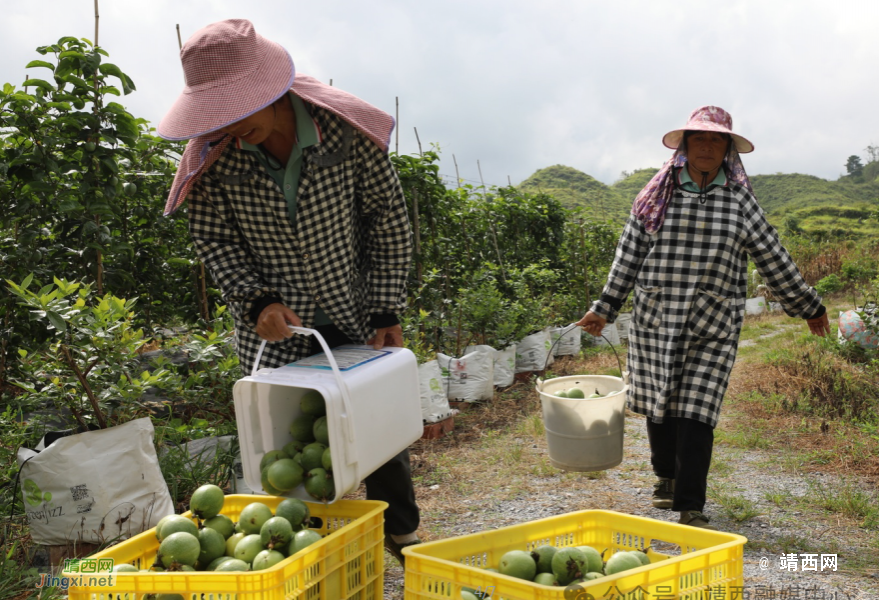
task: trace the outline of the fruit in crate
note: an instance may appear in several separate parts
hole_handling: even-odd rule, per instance
[[[227,515],[219,514],[204,521],[202,525],[204,527],[213,529],[219,532],[226,541],[234,532],[234,523]]]
[[[587,561],[586,555],[579,549],[575,547],[566,547],[560,549],[554,556],[552,560],[552,569],[557,581],[560,585],[567,585],[581,577],[584,572]]]
[[[624,551],[613,554],[608,560],[605,566],[605,573],[608,575],[615,574],[624,571],[642,566],[641,560],[629,552]]]
[[[567,397],[574,399],[581,399],[585,398],[585,394],[583,390],[579,388],[574,387],[567,390]]]
[[[170,515],[162,519],[156,529],[156,537],[161,542],[168,536],[177,532],[185,532],[197,537],[198,532],[198,527],[192,520],[184,516],[183,515]]]
[[[264,547],[270,550],[287,546],[292,538],[294,533],[291,523],[286,518],[275,516],[264,523],[261,529],[260,534],[261,542]]]
[[[224,502],[224,494],[221,488],[212,484],[206,484],[198,488],[192,495],[189,506],[192,514],[202,520],[209,519],[216,516],[221,512]]]
[[[502,556],[499,566],[500,573],[506,575],[527,580],[533,580],[537,572],[537,563],[529,552],[518,550],[514,550],[506,553]]]
[[[178,568],[182,565],[191,566],[195,564],[201,551],[201,547],[197,536],[184,532],[175,532],[165,536],[160,544],[157,556],[159,557],[162,564],[165,568],[170,568],[173,566]]]
[[[543,545],[532,551],[532,556],[536,562],[538,575],[540,573],[552,573],[552,558],[558,550],[556,547],[548,545]]]
[[[281,562],[286,557],[281,553],[274,550],[263,550],[256,555],[252,562],[252,570],[261,570],[269,568]]]
[[[270,508],[265,504],[258,502],[253,502],[244,507],[241,512],[238,523],[245,534],[259,534],[263,524],[273,516]]]
[[[587,398],[592,399],[605,397],[603,395],[599,393],[598,389],[594,389],[596,390]]]
[[[275,512],[276,516],[285,518],[291,525],[295,532],[308,527],[310,516],[310,511],[307,505],[299,499],[289,498],[282,501],[277,507]]]
[[[295,533],[288,546],[288,556],[291,556],[311,545],[321,540],[320,534],[312,530],[307,529]]]
[[[201,570],[205,570],[210,563],[223,556],[225,552],[225,538],[216,530],[205,527],[199,530],[198,539],[200,546],[200,552],[195,566]]]

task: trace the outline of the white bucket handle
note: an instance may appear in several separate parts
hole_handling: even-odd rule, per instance
[[[354,444],[355,436],[351,415],[353,414],[349,391],[331,351],[323,337],[317,330],[307,328],[288,325],[289,329],[295,333],[306,335],[314,335],[324,351],[327,357],[341,393],[342,397],[344,411],[342,415],[345,419],[347,423],[347,428],[348,440],[352,445]],[[256,376],[261,358],[265,348],[267,341],[263,340],[260,346],[255,359],[251,374],[252,378]]]

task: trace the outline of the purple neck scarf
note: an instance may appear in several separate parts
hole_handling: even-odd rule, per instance
[[[641,221],[647,233],[651,235],[657,232],[661,227],[664,221],[669,202],[673,196],[675,186],[674,175],[675,169],[686,165],[687,161],[684,151],[679,147],[673,155],[639,193],[634,201],[631,213]],[[749,192],[754,193],[738,152],[733,142],[725,159],[728,172],[728,179],[745,187]]]

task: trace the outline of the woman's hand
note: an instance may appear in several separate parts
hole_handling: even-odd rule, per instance
[[[291,325],[298,327],[302,326],[301,319],[290,309],[280,303],[274,303],[267,306],[259,315],[255,329],[257,334],[262,338],[270,342],[276,342],[284,339],[289,338],[293,335],[288,326]]]
[[[830,334],[830,328],[829,319],[825,310],[825,313],[820,317],[813,319],[806,319],[811,333],[823,337]]]
[[[385,346],[392,347],[403,347],[403,339],[402,326],[399,324],[388,327],[377,329],[376,336],[366,342],[373,345],[374,349],[379,350]]]
[[[590,310],[584,316],[577,324],[579,326],[585,331],[596,337],[600,337],[603,330],[606,325],[607,320],[599,316]]]

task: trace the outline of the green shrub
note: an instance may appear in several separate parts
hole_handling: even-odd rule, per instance
[[[825,295],[834,293],[843,289],[845,285],[836,274],[831,274],[820,280],[815,286],[816,291],[823,296]]]

